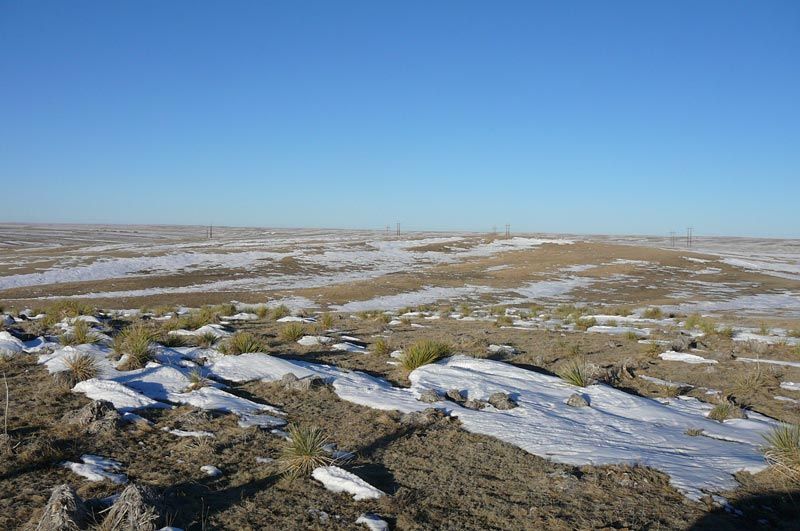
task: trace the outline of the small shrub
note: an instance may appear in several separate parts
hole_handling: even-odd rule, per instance
[[[721,422],[728,419],[735,418],[746,418],[744,411],[738,406],[730,400],[727,400],[718,404],[708,413],[707,417],[714,420]]]
[[[409,372],[421,366],[432,363],[450,354],[451,350],[449,344],[431,340],[419,340],[406,349],[402,357],[400,358],[401,366]]]
[[[289,438],[282,450],[279,460],[280,467],[284,474],[294,479],[300,476],[309,476],[315,468],[332,464],[333,460],[324,449],[329,440],[320,428],[314,427],[300,427],[293,425],[288,428]]]
[[[289,323],[282,328],[280,332],[280,338],[284,341],[289,342],[293,342],[298,340],[304,335],[305,331],[303,325],[297,322]]]
[[[387,324],[392,321],[392,317],[388,314],[381,312],[376,318],[377,321],[383,324]]]
[[[728,326],[720,329],[716,332],[718,336],[728,339],[732,339],[734,335],[734,331],[732,327]]]
[[[64,358],[64,363],[71,378],[75,383],[95,378],[99,372],[99,367],[95,358],[85,353],[78,353]]]
[[[176,309],[171,306],[159,306],[154,309],[153,312],[156,316],[161,317],[168,315],[174,314]]]
[[[384,338],[378,338],[372,345],[372,352],[377,355],[381,356],[385,356],[391,353],[392,349],[389,341]]]
[[[762,335],[767,336],[765,335],[770,335],[770,329],[767,323],[765,322],[761,322],[759,328],[759,334]]]
[[[623,317],[629,316],[634,312],[628,307],[623,306],[619,307],[616,307],[611,309],[609,313],[612,315],[622,316]]]
[[[245,353],[263,352],[265,349],[265,345],[259,339],[249,332],[237,332],[226,341],[223,350],[225,354],[234,355],[239,355]]]
[[[701,315],[695,313],[688,316],[685,320],[685,327],[688,329],[693,329],[698,327],[702,321]]]
[[[459,307],[459,312],[462,317],[466,317],[471,315],[472,313],[472,309],[469,305],[463,304],[462,303]]]
[[[269,310],[266,306],[262,305],[260,305],[256,310],[256,315],[257,315],[259,319],[265,319],[267,318],[269,314]]]
[[[63,300],[54,303],[47,307],[45,311],[46,315],[53,318],[57,322],[67,317],[73,318],[82,315],[91,315],[94,313],[94,309],[90,306],[77,300]]]
[[[657,307],[649,307],[643,312],[643,317],[649,319],[660,319],[663,317],[663,313],[661,309]]]
[[[194,390],[209,386],[211,381],[203,375],[200,368],[195,368],[188,374],[189,384],[186,390]]]
[[[704,432],[704,430],[699,428],[688,428],[685,432],[686,435],[691,436],[701,436]]]
[[[557,373],[562,379],[571,384],[580,387],[586,387],[592,383],[589,367],[583,359],[574,359],[565,363]]]
[[[796,483],[800,483],[800,426],[796,425],[783,424],[774,428],[773,431],[764,437],[768,445],[764,449],[764,456],[768,463],[780,473]]]
[[[174,348],[179,347],[184,347],[188,345],[188,342],[185,336],[175,334],[171,334],[167,333],[162,335],[159,342],[166,347]]]
[[[737,374],[734,379],[733,386],[734,393],[738,396],[745,397],[750,397],[769,384],[766,376],[761,368],[760,364],[756,364],[756,368],[751,370],[745,370]]]
[[[232,303],[226,303],[224,304],[220,304],[212,307],[212,312],[217,315],[226,316],[230,316],[236,314],[237,311],[236,306]]]
[[[623,336],[626,340],[633,341],[638,341],[638,336],[635,332],[631,331],[627,331]]]

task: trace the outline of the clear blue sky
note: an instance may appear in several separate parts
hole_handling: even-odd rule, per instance
[[[699,234],[800,236],[800,3],[796,1],[502,1],[273,1],[0,1],[0,221],[154,223],[378,228],[399,221],[407,228],[486,230],[509,222],[515,230],[662,234],[694,225]]]

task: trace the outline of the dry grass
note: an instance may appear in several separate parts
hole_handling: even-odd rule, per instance
[[[179,347],[184,347],[189,345],[189,341],[188,341],[186,336],[179,335],[175,334],[171,334],[167,333],[160,336],[159,342],[166,347],[174,348]]]
[[[188,391],[194,390],[209,386],[212,382],[204,376],[200,368],[195,368],[188,374],[189,384],[187,388]]]
[[[379,338],[371,345],[371,351],[375,354],[379,356],[386,356],[393,351],[390,343],[387,339],[383,338]]]
[[[495,324],[495,326],[499,327],[506,326],[512,326],[514,322],[514,320],[511,316],[507,315],[501,315],[496,319]]]
[[[271,315],[273,320],[277,320],[290,315],[291,314],[290,310],[287,306],[283,305],[279,305],[273,309]]]
[[[239,355],[245,353],[263,352],[266,348],[266,347],[262,341],[252,334],[248,332],[237,332],[226,341],[222,349],[225,354],[232,355]]]
[[[800,484],[800,426],[796,425],[783,424],[774,428],[772,432],[764,437],[767,443],[767,445],[764,450],[765,457],[769,464],[782,475],[786,477],[794,483]]]
[[[288,428],[289,438],[282,450],[279,461],[282,472],[293,479],[302,476],[309,476],[315,468],[330,465],[333,461],[323,447],[329,442],[327,437],[321,429],[316,427],[301,427],[293,425]]]
[[[332,328],[334,323],[334,319],[332,314],[328,313],[325,313],[320,316],[319,320],[319,324],[323,330],[327,330]]]
[[[746,416],[743,409],[731,401],[727,400],[718,404],[708,413],[707,418],[721,422],[728,419],[737,418],[746,418]]]
[[[591,384],[592,380],[589,367],[583,359],[577,358],[567,362],[558,370],[557,374],[565,381],[573,385],[580,387],[585,387]]]
[[[660,319],[663,317],[663,313],[661,309],[657,307],[648,307],[643,313],[643,317],[649,319]]]
[[[400,359],[401,366],[407,371],[411,371],[421,366],[432,363],[443,357],[448,356],[451,351],[450,345],[438,341],[422,339],[416,342],[406,349],[404,351],[403,355]]]
[[[85,353],[78,353],[63,359],[71,378],[75,383],[95,378],[99,373],[99,367],[95,358]]]
[[[575,329],[585,331],[589,328],[596,325],[597,321],[593,318],[579,317],[575,322]]]
[[[289,342],[293,342],[299,340],[305,333],[305,329],[303,325],[297,322],[292,322],[294,323],[289,323],[282,328],[280,332],[280,338],[284,341]]]

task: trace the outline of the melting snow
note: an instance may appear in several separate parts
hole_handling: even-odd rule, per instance
[[[354,500],[378,499],[385,494],[357,476],[336,466],[317,467],[312,473],[312,477],[323,484],[325,488],[333,492],[344,492],[353,495]]]

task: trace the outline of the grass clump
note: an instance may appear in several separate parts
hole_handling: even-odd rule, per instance
[[[256,310],[255,312],[258,318],[261,319],[265,319],[268,317],[269,313],[269,308],[264,305],[259,305]]]
[[[737,418],[746,418],[744,410],[730,400],[727,400],[718,404],[708,413],[707,418],[721,422],[728,419]]]
[[[501,315],[499,316],[498,316],[495,322],[495,326],[499,327],[504,326],[512,326],[514,322],[514,320],[511,316],[507,315]]]
[[[579,317],[575,322],[575,329],[585,331],[589,328],[595,326],[597,323],[596,319],[592,317],[588,318],[583,317]]]
[[[332,328],[334,323],[334,318],[332,314],[328,313],[323,313],[319,319],[319,323],[323,330],[327,330]]]
[[[214,346],[219,338],[212,332],[205,332],[204,334],[194,337],[194,343],[197,347],[206,348],[210,348]]]
[[[64,363],[71,378],[75,383],[95,378],[99,373],[99,367],[95,358],[88,354],[84,353],[78,353],[64,358]]]
[[[461,304],[459,307],[459,314],[463,317],[467,317],[471,315],[472,313],[472,309],[469,305],[465,304]]]
[[[305,334],[305,330],[303,325],[297,322],[293,322],[286,325],[281,329],[280,334],[280,338],[284,341],[289,342],[293,342],[298,340]]]
[[[448,344],[438,341],[422,339],[416,342],[405,350],[403,356],[400,358],[401,366],[409,372],[421,366],[432,363],[450,354],[451,348]]]
[[[204,376],[200,368],[199,367],[194,369],[189,373],[187,377],[189,381],[189,385],[187,387],[187,391],[196,390],[210,385],[211,381]]]
[[[689,436],[701,436],[704,432],[704,430],[699,428],[688,428],[684,433]]]
[[[159,341],[163,346],[173,348],[180,347],[184,347],[188,346],[188,341],[186,337],[181,335],[175,334],[171,334],[167,333],[160,336]]]
[[[92,344],[98,343],[101,338],[92,331],[88,323],[82,320],[78,320],[73,324],[73,329],[70,333],[60,335],[59,342],[63,345],[69,345]]]
[[[334,460],[329,456],[324,447],[328,443],[328,439],[322,430],[316,427],[301,427],[293,425],[288,428],[289,438],[282,450],[279,460],[280,467],[284,474],[293,479],[302,476],[309,476],[315,468],[331,465]]]
[[[564,364],[557,373],[563,380],[573,385],[580,387],[586,387],[592,383],[592,380],[589,367],[584,359],[573,359]]]
[[[796,338],[800,338],[800,329],[792,329],[787,332],[788,337]]]
[[[643,313],[643,317],[649,319],[660,319],[664,316],[661,308],[657,307],[648,307]]]
[[[152,360],[154,356],[152,345],[154,338],[154,332],[141,324],[135,324],[125,329],[116,336],[114,342],[114,349],[118,354],[127,355],[126,363],[120,368],[123,370],[131,370],[144,367],[146,363]]]
[[[393,350],[388,340],[384,338],[378,338],[372,345],[372,352],[377,355],[382,356],[386,356]]]
[[[225,342],[223,350],[225,354],[232,355],[239,355],[245,353],[263,352],[265,350],[265,346],[262,341],[249,332],[238,332],[233,335]]]
[[[285,305],[281,304],[273,309],[271,314],[273,320],[277,320],[290,315],[291,313],[290,309]]]
[[[695,313],[688,316],[685,320],[685,327],[690,330],[699,327],[700,323],[704,320],[702,318],[699,314]]]
[[[795,483],[800,483],[800,426],[787,424],[783,424],[774,428],[772,432],[764,436],[767,445],[764,449],[764,456],[768,463],[780,473],[788,478]]]

